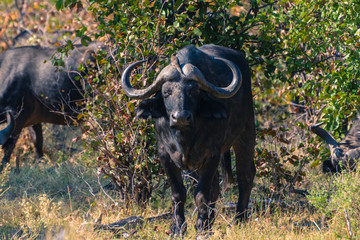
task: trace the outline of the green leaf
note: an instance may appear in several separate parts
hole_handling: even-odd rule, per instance
[[[83,35],[85,36],[82,36],[81,40],[81,44],[84,46],[88,46],[91,41],[91,38],[89,36]]]
[[[198,35],[196,36],[201,36],[202,34],[201,30],[197,28],[194,29],[194,34]]]
[[[63,9],[63,0],[57,0],[56,3],[56,8],[58,11]]]

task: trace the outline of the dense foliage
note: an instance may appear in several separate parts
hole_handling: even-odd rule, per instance
[[[98,139],[90,145],[102,152],[99,163],[102,170],[114,178],[126,176],[125,181],[117,179],[119,185],[131,186],[125,182],[130,180],[141,162],[141,172],[148,172],[140,178],[149,179],[155,168],[156,157],[153,147],[154,139],[150,128],[142,123],[133,121],[134,102],[123,96],[118,85],[118,75],[114,73],[116,69],[120,69],[127,63],[140,59],[149,59],[148,65],[154,64],[158,67],[150,66],[146,73],[137,75],[137,83],[141,86],[148,84],[161,66],[167,63],[168,56],[182,47],[189,44],[199,45],[213,43],[237,49],[246,55],[253,69],[254,81],[254,95],[257,112],[259,138],[273,138],[281,144],[281,149],[257,148],[257,164],[259,171],[258,175],[271,177],[275,187],[279,188],[283,184],[290,187],[304,175],[302,167],[312,161],[314,166],[319,162],[317,159],[320,155],[323,161],[326,157],[317,147],[302,143],[292,144],[288,136],[299,130],[308,137],[309,143],[314,145],[314,138],[308,135],[307,126],[325,120],[327,130],[333,130],[336,138],[348,130],[347,122],[356,115],[359,102],[358,88],[359,68],[359,16],[360,5],[355,1],[317,1],[204,1],[200,0],[178,1],[116,1],[90,0],[88,9],[98,23],[97,32],[88,32],[85,26],[76,32],[86,45],[89,39],[106,40],[117,49],[115,69],[102,71],[103,75],[93,87],[97,95],[96,100],[89,105],[90,114],[95,117],[97,124],[89,134]],[[57,9],[66,7],[77,8],[82,4],[75,0],[57,0]],[[297,155],[296,149],[306,147],[303,155]],[[123,174],[123,164],[131,169],[130,173]],[[139,135],[134,131],[139,128],[148,133]],[[107,132],[99,141],[99,130]],[[107,147],[109,139],[113,139],[111,148]],[[101,81],[107,85],[97,85]],[[111,64],[103,58],[107,65]]]

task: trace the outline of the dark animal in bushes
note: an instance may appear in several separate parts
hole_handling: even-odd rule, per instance
[[[0,56],[0,109],[1,117],[0,121],[4,122],[6,119],[7,125],[4,129],[0,131],[0,143],[4,151],[4,156],[2,160],[2,165],[8,162],[17,140],[22,129],[26,127],[31,127],[32,137],[35,143],[36,152],[38,157],[42,156],[42,150],[43,138],[41,128],[41,123],[66,124],[71,123],[74,117],[78,116],[78,102],[83,100],[84,86],[81,80],[81,74],[78,70],[80,63],[84,66],[93,59],[92,55],[101,45],[97,43],[93,43],[87,47],[77,46],[69,52],[69,56],[63,59],[64,63],[64,67],[54,67],[49,59],[58,51],[56,49],[44,48],[33,46],[29,46],[10,49],[4,52]]]
[[[184,212],[186,193],[181,174],[182,170],[196,171],[198,176],[198,182],[195,192],[195,199],[198,209],[198,215],[195,228],[199,231],[209,229],[213,221],[215,203],[219,194],[219,184],[218,169],[221,155],[232,147],[236,156],[236,167],[239,196],[237,207],[237,219],[244,220],[247,216],[247,209],[254,176],[256,171],[253,160],[255,139],[254,117],[250,73],[248,64],[243,55],[236,51],[228,48],[214,45],[206,45],[198,48],[192,45],[182,49],[172,56],[171,63],[160,72],[153,84],[145,89],[134,89],[130,83],[130,76],[133,69],[144,61],[134,63],[127,67],[122,76],[122,88],[129,97],[140,99],[147,99],[140,102],[136,110],[138,118],[154,118],[159,157],[167,175],[171,186],[174,212],[170,228],[171,232],[181,234],[186,228]]]
[[[340,172],[345,169],[354,169],[356,163],[360,158],[360,121],[359,117],[354,123],[352,127],[349,132],[343,140],[339,142],[336,141],[333,136],[321,127],[322,123],[310,126],[310,130],[317,134],[320,137],[329,145],[330,151],[330,156],[323,164],[323,172]]]

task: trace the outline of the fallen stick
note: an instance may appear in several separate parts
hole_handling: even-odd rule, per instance
[[[108,230],[113,231],[117,231],[122,229],[126,229],[138,227],[142,225],[146,222],[152,222],[156,220],[166,220],[171,218],[172,217],[172,213],[168,212],[168,213],[161,214],[153,217],[145,218],[144,218],[140,216],[131,216],[127,218],[119,220],[113,223],[107,224],[102,224],[96,223],[94,227],[96,229]]]

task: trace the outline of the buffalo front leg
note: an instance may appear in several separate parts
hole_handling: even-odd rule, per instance
[[[13,151],[17,141],[19,137],[20,132],[19,132],[15,130],[12,136],[8,138],[4,144],[3,144],[2,148],[4,151],[4,155],[1,164],[0,168],[0,172],[1,172],[3,168],[6,164],[10,162],[10,157]]]
[[[219,174],[217,169],[219,164],[220,159],[220,155],[216,156],[218,157],[214,157],[205,164],[199,172],[199,178],[198,185],[195,191],[195,199],[198,210],[198,216],[195,227],[198,232],[205,231],[211,229],[212,224],[214,220],[215,212],[215,203],[219,195],[220,190],[219,183]]]
[[[173,211],[173,215],[170,227],[170,233],[177,235],[182,235],[186,231],[186,227],[184,211],[184,207],[186,199],[186,190],[183,184],[181,173],[181,169],[177,168],[167,155],[162,157],[160,157],[162,165],[164,168],[172,191]]]
[[[10,137],[9,138],[5,140],[4,145],[3,143],[2,148],[4,151],[4,155],[2,161],[2,163],[0,167],[0,171],[1,171],[4,165],[10,162],[10,157],[15,147],[16,143],[25,124],[25,119],[27,119],[29,115],[29,113],[22,113],[21,115],[16,118],[14,123],[15,127],[11,133]]]
[[[255,132],[253,124],[249,124],[246,129],[241,136],[237,140],[233,146],[234,151],[236,156],[236,169],[238,185],[239,194],[237,206],[237,213],[236,218],[240,221],[246,220],[248,216],[248,212],[247,210],[251,191],[254,177],[256,172],[254,161]]]
[[[42,127],[41,122],[40,124],[36,124],[28,128],[29,132],[35,147],[36,154],[36,158],[41,158],[43,155],[43,140]]]

